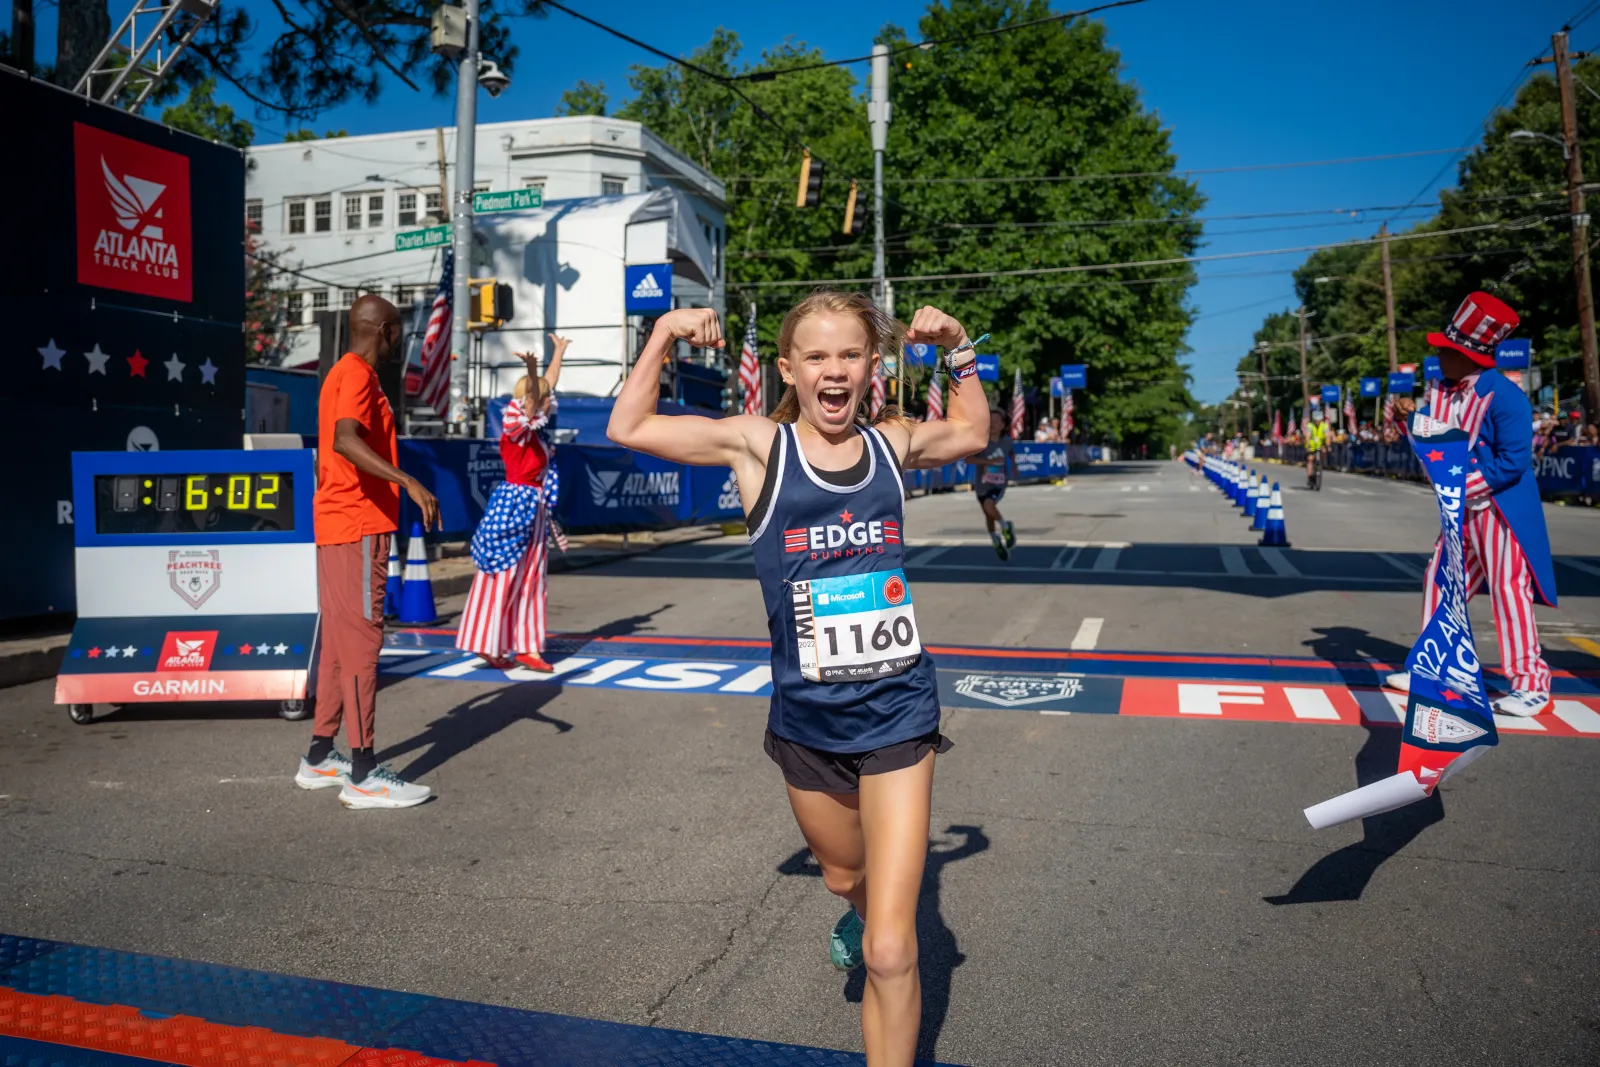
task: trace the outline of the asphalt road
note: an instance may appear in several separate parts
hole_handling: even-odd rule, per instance
[[[436,787],[439,801],[405,813],[352,813],[289,782],[309,730],[257,706],[129,706],[85,728],[71,725],[44,682],[0,692],[0,930],[619,1021],[857,1050],[860,978],[841,978],[826,965],[826,933],[841,909],[821,887],[760,745],[766,701],[740,696],[466,682],[422,675],[390,680],[380,699],[381,756]],[[948,710],[944,728],[957,744],[937,772],[932,850],[921,918],[927,1056],[959,1064],[1572,1064],[1600,1062],[1599,742],[1512,735],[1428,802],[1354,826],[1311,832],[1299,810],[1394,766],[1395,729]],[[1007,566],[993,557],[970,493],[920,498],[908,504],[909,571],[926,642],[1388,659],[1403,655],[1416,631],[1421,568],[1436,524],[1428,496],[1417,488],[1330,473],[1320,494],[1285,488],[1291,550],[1266,554],[1220,495],[1177,463],[1098,467],[1059,487],[1018,487],[1004,500],[1024,549]],[[765,636],[760,598],[739,539],[693,544],[554,578],[551,616],[560,630],[612,635]],[[1547,507],[1564,608],[1540,614],[1553,664],[1593,671],[1600,628],[1600,511]],[[1494,662],[1486,603],[1473,606],[1481,651]]]

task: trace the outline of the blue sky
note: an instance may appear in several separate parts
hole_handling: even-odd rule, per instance
[[[1152,0],[1102,15],[1129,78],[1170,131],[1181,168],[1207,169],[1459,148],[1477,141],[1484,118],[1535,53],[1548,51],[1550,34],[1585,6],[1584,0],[1352,0],[1327,2]],[[924,5],[916,0],[889,0],[870,5],[829,0],[800,4],[723,4],[692,0],[643,4],[634,0],[572,0],[571,6],[675,54],[688,54],[721,25],[738,32],[750,54],[792,37],[835,57],[865,54],[878,27],[893,21],[913,31]],[[1367,163],[1198,175],[1210,215],[1373,207],[1436,203],[1435,190],[1455,182],[1453,156],[1435,154]],[[1233,368],[1264,314],[1293,305],[1291,276],[1305,252],[1199,265],[1203,281],[1190,293],[1198,318],[1189,338],[1195,394],[1204,401],[1218,401],[1234,387]],[[604,82],[615,103],[624,96],[629,65],[656,59],[558,12],[522,21],[515,35],[521,50],[512,88],[495,101],[480,95],[480,121],[549,116],[562,92],[579,79]],[[1202,254],[1242,252],[1354,239],[1372,234],[1389,211],[1355,215],[1212,223]],[[392,84],[378,104],[345,106],[316,120],[315,128],[344,128],[353,134],[450,124],[454,104]],[[1574,48],[1600,50],[1600,17],[1573,31]],[[40,6],[40,60],[54,50],[54,9]],[[276,115],[257,118],[260,140],[276,140],[284,125]],[[112,0],[114,15],[127,9],[123,0]],[[265,0],[231,0],[266,9]]]

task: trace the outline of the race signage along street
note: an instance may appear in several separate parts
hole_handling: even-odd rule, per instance
[[[317,626],[316,562],[311,507],[314,480],[311,450],[79,452],[72,455],[77,601],[77,620],[57,677],[55,703],[73,705],[150,701],[299,700],[305,697]]]
[[[625,314],[651,313],[672,310],[672,264],[668,263],[630,264],[624,267],[624,288]]]
[[[449,244],[451,237],[451,227],[447,225],[440,225],[417,230],[397,233],[395,237],[395,252],[438,247]]]
[[[1410,371],[1396,371],[1388,374],[1388,391],[1395,394],[1410,395],[1415,391],[1415,373]]]
[[[1380,395],[1382,384],[1382,379],[1375,377],[1362,377],[1360,381],[1360,397],[1365,398],[1375,398]]]
[[[1086,364],[1063,364],[1060,368],[1060,375],[1065,389],[1087,389]]]
[[[1323,385],[1321,388],[1320,398],[1323,403],[1335,407],[1338,405],[1340,399],[1341,387],[1336,385]]]
[[[541,188],[501,191],[483,191],[474,193],[474,213],[481,214],[514,210],[536,209],[543,206]]]
[[[1423,372],[1424,380],[1441,380],[1443,376],[1442,368],[1438,357],[1430,355],[1423,358]]]
[[[1000,356],[991,354],[977,354],[976,359],[976,371],[979,381],[999,381],[1000,373]]]
[[[1060,376],[1053,376],[1050,380],[1050,395],[1057,398],[1064,397],[1066,390],[1063,380]]]
[[[1496,367],[1501,370],[1514,369],[1525,369],[1530,366],[1532,353],[1531,339],[1526,338],[1516,338],[1499,342],[1496,349]]]

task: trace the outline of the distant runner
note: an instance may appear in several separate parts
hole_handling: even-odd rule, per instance
[[[1005,432],[1004,417],[999,410],[991,409],[989,423],[989,444],[970,461],[976,466],[974,490],[997,554],[1002,561],[1007,561],[1016,542],[1013,524],[1001,516],[998,507],[1010,479],[1016,477],[1014,442]]]

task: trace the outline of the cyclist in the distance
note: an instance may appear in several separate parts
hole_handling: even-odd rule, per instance
[[[989,440],[984,449],[971,458],[975,468],[974,489],[996,552],[1002,561],[1008,560],[1016,541],[1013,524],[1001,516],[998,507],[1009,481],[1016,476],[1014,442],[1006,433],[1005,419],[1000,411],[991,408],[989,422]]]
[[[1319,409],[1307,427],[1305,439],[1307,483],[1307,488],[1320,488],[1316,478],[1316,470],[1321,460],[1321,453],[1326,449],[1328,438],[1325,409]]]

